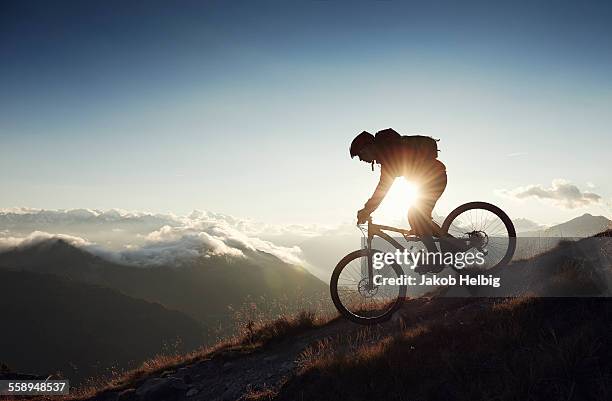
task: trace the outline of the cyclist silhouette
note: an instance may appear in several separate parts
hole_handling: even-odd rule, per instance
[[[437,249],[431,236],[440,234],[440,227],[432,221],[432,212],[437,201],[445,190],[447,183],[446,166],[437,159],[437,146],[432,138],[420,136],[402,136],[393,129],[389,128],[377,132],[375,136],[365,131],[355,137],[350,146],[350,157],[358,156],[360,160],[372,164],[376,163],[381,165],[381,173],[379,182],[373,194],[357,214],[358,223],[363,224],[381,203],[396,177],[404,177],[418,186],[418,199],[408,210],[408,221],[414,234],[422,237],[422,241],[431,252]],[[430,149],[433,143],[434,150]]]

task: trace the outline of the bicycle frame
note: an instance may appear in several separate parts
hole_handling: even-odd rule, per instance
[[[383,239],[401,251],[405,250],[407,248],[384,231],[395,232],[401,234],[407,242],[420,242],[422,238],[414,234],[409,230],[383,225],[373,224],[371,216],[367,221],[367,228],[366,249],[372,249],[372,241],[375,236],[377,236]],[[373,276],[374,274],[372,266],[371,253],[368,253],[367,259],[368,281],[368,289],[373,288]],[[440,237],[431,235],[434,243],[440,243]],[[450,239],[459,240],[446,232],[445,238]],[[463,245],[469,247],[469,241]],[[359,229],[364,232],[362,227],[358,225]]]

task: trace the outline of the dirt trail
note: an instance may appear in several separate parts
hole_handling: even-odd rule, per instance
[[[420,298],[407,301],[388,323],[373,327],[366,327],[351,323],[343,319],[336,319],[323,326],[263,347],[247,351],[241,348],[229,349],[202,360],[142,381],[136,388],[109,392],[96,396],[94,400],[115,401],[137,400],[142,401],[200,400],[215,401],[246,400],[248,396],[263,392],[277,390],[290,378],[298,372],[300,355],[310,347],[316,347],[318,343],[327,341],[339,349],[348,337],[360,338],[360,343],[375,342],[413,325],[424,325],[435,322],[441,322],[445,324],[462,324],[468,322],[476,312],[490,306],[493,300],[471,299]]]

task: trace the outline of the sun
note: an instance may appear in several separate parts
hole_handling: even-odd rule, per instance
[[[419,196],[419,191],[417,185],[408,181],[403,177],[398,177],[395,180],[380,206],[374,214],[375,219],[381,222],[399,224],[407,224],[406,218],[408,209],[416,202]]]

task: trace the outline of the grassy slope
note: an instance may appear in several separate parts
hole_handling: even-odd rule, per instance
[[[570,400],[612,400],[612,300],[608,298],[524,298],[434,299],[421,305],[411,303],[402,311],[399,328],[375,329],[366,335],[342,337],[322,341],[304,352],[300,370],[268,398],[282,400],[308,399],[327,400],[370,400],[374,399],[397,400]],[[578,243],[565,243],[527,263],[508,266],[508,272],[523,282],[539,282],[529,288],[537,295],[564,294],[610,294],[605,282],[609,276],[610,256],[610,242],[584,240]],[[611,236],[610,230],[597,236]]]
[[[533,400],[609,400],[612,381],[612,338],[612,301],[605,299],[542,299],[532,298],[498,299],[434,298],[410,300],[396,319],[376,327],[361,327],[340,319],[316,323],[310,318],[282,320],[266,325],[232,341],[207,351],[167,360],[158,360],[115,380],[107,390],[137,388],[149,378],[159,376],[161,372],[185,366],[194,377],[200,377],[204,365],[218,366],[202,376],[199,399],[214,399],[221,395],[211,385],[222,388],[234,386],[245,376],[250,377],[234,399],[253,400]],[[267,360],[274,357],[276,366],[293,363],[293,370],[276,381],[269,379],[275,368]],[[228,372],[220,372],[226,361],[231,361],[233,368]],[[253,375],[253,365],[260,372]],[[103,394],[94,399],[108,399]]]
[[[478,311],[468,320],[446,316],[442,319],[406,328],[372,343],[366,343],[356,347],[343,347],[342,343],[328,344],[312,358],[307,358],[300,372],[288,381],[273,398],[280,400],[313,399],[322,400],[370,400],[374,399],[397,400],[511,400],[610,399],[612,379],[612,340],[609,335],[612,331],[612,302],[607,299],[542,299],[526,298],[494,303]]]

